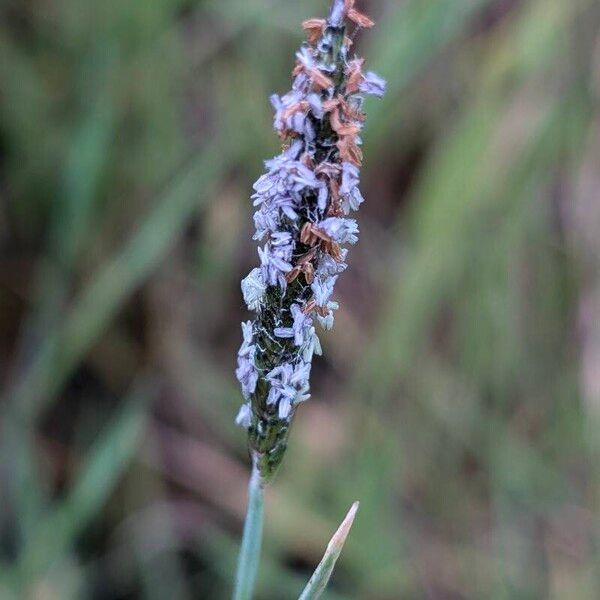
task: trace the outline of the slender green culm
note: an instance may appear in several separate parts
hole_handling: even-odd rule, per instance
[[[254,465],[248,488],[248,505],[237,568],[233,600],[251,600],[254,589],[258,568],[262,538],[264,497],[260,474],[258,468]]]
[[[345,518],[331,539],[323,557],[300,596],[298,600],[314,600],[320,597],[325,589],[333,572],[336,563],[340,555],[351,528],[360,503],[356,500],[351,507]]]

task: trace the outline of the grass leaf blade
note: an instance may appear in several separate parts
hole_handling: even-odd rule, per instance
[[[346,516],[328,544],[325,554],[299,598],[299,600],[313,600],[319,598],[325,589],[334,569],[336,563],[340,555],[351,528],[360,503],[356,500],[351,507]]]

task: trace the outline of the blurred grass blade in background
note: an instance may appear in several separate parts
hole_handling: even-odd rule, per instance
[[[70,489],[55,507],[51,507],[25,546],[20,563],[19,575],[21,589],[25,590],[32,584],[42,579],[55,562],[71,551],[77,538],[102,507],[110,496],[123,473],[130,465],[139,447],[148,419],[148,407],[155,394],[150,381],[137,384],[130,395],[124,399],[123,405],[118,414],[101,431],[80,468],[78,475]]]
[[[198,196],[198,190],[202,190],[205,201],[212,190],[211,183],[217,178],[221,165],[222,150],[217,145],[201,154],[200,158],[195,158],[175,177],[164,194],[160,196],[154,209],[141,223],[123,249],[96,273],[66,316],[43,342],[30,367],[26,369],[6,402],[18,419],[32,420],[40,414],[60,388],[66,378],[124,302],[152,271],[174,242],[176,235],[201,205]]]

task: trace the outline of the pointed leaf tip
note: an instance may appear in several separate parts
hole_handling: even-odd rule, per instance
[[[327,548],[323,557],[305,588],[299,598],[299,600],[315,600],[320,597],[325,589],[340,555],[355,518],[356,513],[359,507],[359,501],[353,503],[346,516],[328,543]]]
[[[356,515],[359,505],[359,501],[355,501],[350,508],[346,516],[331,539],[328,545],[328,550],[340,552],[348,536]]]

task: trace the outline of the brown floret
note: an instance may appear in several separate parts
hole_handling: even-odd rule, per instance
[[[358,27],[369,28],[374,26],[374,21],[364,14],[352,8],[348,12],[348,18],[355,23]]]
[[[315,44],[318,40],[322,34],[324,30],[327,22],[323,19],[316,18],[312,18],[304,21],[302,24],[303,29],[305,30],[307,35],[307,39],[310,44]]]
[[[362,66],[364,62],[364,59],[356,59],[349,62],[348,67],[346,71],[347,80],[346,81],[346,93],[351,94],[357,92],[359,89],[359,85],[363,78],[362,70]]]
[[[362,151],[356,143],[355,137],[351,136],[345,136],[338,139],[337,145],[341,159],[357,166],[361,166],[363,156]]]

